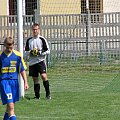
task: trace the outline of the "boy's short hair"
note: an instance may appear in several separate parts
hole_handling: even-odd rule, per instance
[[[10,46],[10,45],[14,44],[14,39],[11,37],[6,37],[4,41],[4,45],[7,44]]]

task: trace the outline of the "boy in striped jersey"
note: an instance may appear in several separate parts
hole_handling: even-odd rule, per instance
[[[45,96],[47,100],[51,99],[49,86],[49,82],[47,76],[47,70],[46,70],[47,68],[45,60],[46,60],[46,55],[50,54],[50,51],[47,40],[42,36],[40,34],[40,28],[39,24],[35,23],[34,23],[32,27],[32,31],[33,33],[32,37],[28,38],[26,42],[25,51],[29,51],[30,52],[29,69],[29,76],[32,76],[34,84],[34,89],[35,97],[33,98],[38,99],[40,99],[40,85],[39,78],[38,80],[39,74],[40,74],[43,81],[43,85],[45,89],[46,93],[46,96]]]

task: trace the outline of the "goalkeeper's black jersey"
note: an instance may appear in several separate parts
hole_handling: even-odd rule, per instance
[[[25,47],[25,51],[30,51],[34,49],[35,47],[38,51],[39,49],[40,55],[36,56],[30,55],[29,65],[33,65],[42,61],[45,60],[47,54],[50,54],[50,51],[49,46],[47,41],[44,37],[40,36],[39,36],[36,38],[32,37],[27,39]]]

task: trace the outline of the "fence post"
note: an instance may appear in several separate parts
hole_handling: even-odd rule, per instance
[[[34,18],[33,22],[35,23],[39,23],[39,13],[37,9],[35,9],[34,12],[34,17],[32,18]]]
[[[91,22],[90,18],[90,14],[89,5],[89,1],[87,0],[86,3],[86,54],[87,56],[90,55],[90,22],[91,24],[90,20]]]
[[[120,34],[120,12],[118,16],[118,17],[119,29],[119,36]]]
[[[50,67],[51,65],[51,61],[52,63],[51,58],[51,50],[49,55],[47,55],[46,60],[47,67]],[[49,43],[50,50],[51,48],[51,43],[49,41],[48,45]]]
[[[100,65],[106,62],[106,41],[102,41],[104,40],[100,41],[100,57],[99,55],[100,61]]]

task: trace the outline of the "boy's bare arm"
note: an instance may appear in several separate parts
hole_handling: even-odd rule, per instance
[[[24,81],[24,89],[27,90],[28,90],[29,87],[27,79],[26,71],[25,70],[21,72],[22,77]]]

